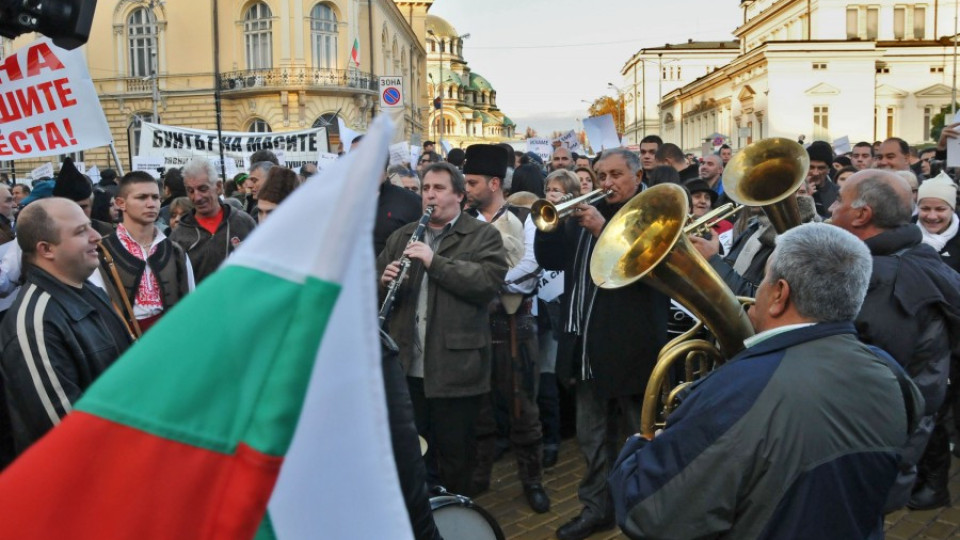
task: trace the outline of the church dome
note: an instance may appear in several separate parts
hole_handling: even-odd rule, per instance
[[[442,18],[434,15],[427,15],[425,22],[426,29],[434,32],[437,37],[446,37],[455,38],[459,36],[459,34],[455,28],[448,22]]]
[[[488,80],[483,77],[475,72],[471,72],[469,79],[469,88],[478,91],[493,91],[494,89]]]

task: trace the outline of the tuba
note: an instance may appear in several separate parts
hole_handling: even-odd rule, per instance
[[[665,418],[676,405],[676,396],[683,387],[744,348],[743,340],[755,333],[742,305],[743,299],[738,299],[688,240],[692,227],[687,225],[689,206],[687,192],[676,184],[660,184],[644,191],[626,204],[608,223],[596,244],[590,263],[591,277],[598,287],[608,289],[624,287],[640,279],[677,301],[693,313],[701,322],[691,330],[671,341],[660,350],[658,360],[645,390],[642,415],[642,434],[649,439],[665,424]],[[684,360],[686,369],[685,383],[674,388],[669,379],[675,364]],[[705,324],[716,338],[719,348],[706,340],[690,340]]]
[[[761,206],[779,235],[802,222],[796,196],[796,192],[806,177],[809,167],[809,157],[804,147],[792,140],[784,138],[769,138],[749,145],[732,157],[724,171],[722,181],[725,194],[732,200],[740,205]]]

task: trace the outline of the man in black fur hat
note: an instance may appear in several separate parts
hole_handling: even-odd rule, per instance
[[[52,196],[57,197],[62,197],[76,202],[81,208],[88,219],[91,214],[93,199],[93,190],[91,180],[77,169],[71,158],[67,157],[63,161],[54,186]],[[91,219],[92,226],[102,237],[114,233],[113,225],[100,221]]]
[[[533,244],[536,231],[528,209],[507,204],[504,197],[503,183],[510,161],[509,153],[502,146],[480,144],[467,147],[464,168],[468,207],[473,216],[496,227],[501,234],[507,253],[509,269],[499,297],[490,306],[493,363],[491,392],[488,399],[483,401],[477,425],[477,467],[474,478],[477,491],[483,491],[489,486],[498,430],[494,412],[494,403],[508,403],[510,441],[517,458],[518,473],[529,505],[535,512],[542,513],[549,511],[550,501],[542,485],[542,433],[535,384],[539,380],[537,322],[532,313],[533,298],[540,272],[534,253]]]

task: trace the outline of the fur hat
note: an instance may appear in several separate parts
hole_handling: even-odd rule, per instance
[[[956,210],[957,192],[957,186],[945,173],[941,172],[938,176],[924,181],[919,187],[917,195],[917,201],[927,198],[936,198],[944,201],[954,210]]]
[[[507,173],[509,155],[505,149],[497,145],[483,144],[470,145],[466,150],[466,159],[463,169],[464,174],[474,174],[495,177],[504,179]]]
[[[90,182],[75,166],[72,159],[68,157],[64,159],[59,172],[52,193],[53,197],[61,197],[76,201],[83,201],[89,199],[92,195],[92,186]]]
[[[833,161],[833,150],[829,143],[822,141],[816,141],[811,143],[807,149],[810,161],[816,161],[825,163],[827,166],[831,166]]]

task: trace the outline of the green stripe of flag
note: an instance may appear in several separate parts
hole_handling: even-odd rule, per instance
[[[151,330],[130,353],[106,372],[78,403],[76,408],[169,439],[223,453],[232,453],[241,440],[257,451],[276,456],[285,455],[294,431],[319,345],[341,286],[308,277],[305,283],[296,283],[268,273],[241,266],[225,266],[188,297]],[[277,314],[265,320],[263,313]],[[210,380],[220,381],[211,387]]]

